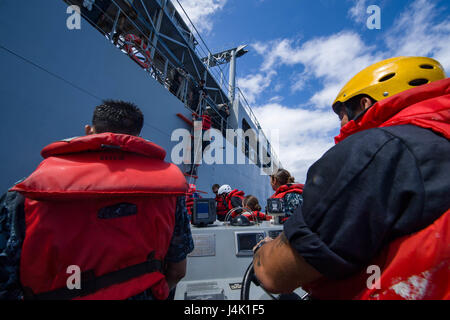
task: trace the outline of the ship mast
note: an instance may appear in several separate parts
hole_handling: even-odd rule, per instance
[[[236,82],[236,59],[248,53],[248,50],[246,50],[247,45],[241,45],[241,46],[231,49],[226,50],[218,53],[209,55],[201,60],[206,64],[208,68],[226,64],[230,63],[229,80],[229,100],[233,106],[235,98]]]

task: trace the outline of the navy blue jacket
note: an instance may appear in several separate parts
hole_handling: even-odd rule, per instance
[[[395,239],[418,231],[430,225],[450,208],[450,142],[445,138],[429,130],[410,125],[404,125],[384,128],[371,129],[352,135],[331,149],[318,161],[309,170],[303,196],[303,203],[284,225],[284,231],[291,244],[306,261],[326,277],[333,279],[343,279],[360,271],[374,259],[383,247]]]

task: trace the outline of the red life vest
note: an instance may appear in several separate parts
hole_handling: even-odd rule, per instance
[[[31,175],[12,189],[26,196],[25,205],[26,233],[21,254],[20,279],[27,295],[39,299],[127,299],[150,288],[156,299],[167,299],[169,292],[161,264],[166,256],[174,229],[177,198],[186,194],[187,184],[182,172],[174,165],[164,162],[166,153],[161,147],[138,137],[108,133],[104,133],[51,144],[41,152],[45,159]],[[81,271],[81,290],[68,290],[66,283],[71,275],[67,273],[69,266],[78,266]]]
[[[287,184],[289,185],[284,185],[278,188],[275,193],[271,198],[277,198],[281,199],[285,197],[286,194],[290,193],[294,193],[303,194],[304,185],[302,184]]]
[[[215,199],[216,201],[216,212],[218,216],[225,216],[228,212],[227,206],[226,206],[222,197],[223,196],[217,195]]]
[[[187,211],[189,216],[192,216],[193,212],[194,200],[194,194],[196,194],[197,193],[196,186],[195,184],[191,184],[190,183],[188,192],[186,194],[186,205]],[[199,198],[203,198],[202,197],[197,194],[198,199]]]
[[[207,130],[211,129],[212,123],[211,117],[208,115],[203,115],[202,118],[202,127],[204,131],[209,131]]]
[[[263,213],[259,211],[253,211],[253,214],[248,213],[250,212],[245,212],[241,215],[243,215],[249,219],[249,221],[254,221],[257,216],[260,222],[261,221],[268,221],[272,218]]]
[[[364,269],[362,273],[340,281],[322,279],[317,282],[303,287],[315,297],[321,299],[374,299],[378,300],[393,299],[450,299],[450,282],[449,278],[450,260],[450,210],[447,210],[439,219],[429,226],[414,234],[403,237],[394,241],[384,248],[376,259],[370,265],[381,267],[381,275],[378,289],[373,287],[368,288],[367,281],[370,276]],[[409,124],[432,130],[450,140],[450,78],[409,90],[377,103],[365,113],[362,118],[356,121],[351,121],[341,129],[340,135],[334,140],[338,143],[351,135],[361,131],[373,128]]]
[[[245,193],[242,191],[240,191],[236,189],[227,194],[225,201],[228,207],[228,211],[234,208],[231,202],[231,199],[235,197],[239,198],[242,200],[244,200]]]
[[[369,279],[374,273],[366,268],[361,273],[340,281],[322,279],[312,284],[302,287],[318,299],[347,300],[351,299],[376,300],[450,300],[450,282],[449,278],[450,258],[450,226],[449,210],[431,225],[423,230],[411,235],[400,238],[388,245],[370,265],[380,267],[381,273],[378,285],[372,280],[367,283]]]
[[[227,205],[227,209],[228,209],[227,213],[234,208],[231,202],[231,199],[235,197],[240,198],[241,200],[241,204],[244,199],[245,193],[236,189],[232,191],[226,196],[225,201]],[[232,217],[233,218],[235,218],[238,214],[239,213],[233,212]]]

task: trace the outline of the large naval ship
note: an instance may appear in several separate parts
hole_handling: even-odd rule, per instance
[[[210,188],[214,184],[228,184],[258,198],[263,208],[272,192],[268,175],[281,166],[269,141],[241,91],[235,85],[237,59],[248,51],[241,45],[218,53],[210,51],[178,1],[160,0],[0,0],[0,14],[1,130],[1,190],[6,190],[17,181],[31,173],[41,160],[40,151],[47,143],[83,134],[83,126],[90,123],[93,110],[104,99],[119,99],[133,102],[141,108],[146,118],[142,137],[158,144],[167,151],[167,161],[171,161],[172,151],[181,142],[174,132],[183,129],[195,136],[195,118],[207,113],[210,117],[215,136],[227,151],[233,151],[235,159],[245,159],[244,163],[223,160],[210,164],[198,162],[199,166],[186,163],[179,164],[190,185],[194,185],[203,199],[214,198]],[[209,221],[191,226],[196,250],[189,256],[187,276],[178,286],[175,298],[181,300],[276,299],[258,286],[252,285],[252,247],[265,236],[275,237],[283,230],[280,225],[273,222],[256,223],[249,226],[233,226],[228,223]],[[237,132],[237,138],[228,136],[226,132]],[[241,132],[252,132],[252,137],[246,136]],[[300,290],[297,297],[303,297],[305,293]],[[199,208],[197,218],[203,218]],[[227,105],[230,113],[223,112]],[[197,100],[195,94],[202,90]]]

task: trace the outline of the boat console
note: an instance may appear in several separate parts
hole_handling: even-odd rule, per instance
[[[249,271],[253,258],[252,248],[260,241],[267,237],[275,238],[283,231],[283,227],[270,221],[266,221],[248,226],[239,227],[233,226],[228,222],[216,222],[207,226],[191,226],[195,249],[188,257],[187,276],[178,284],[175,297],[176,300],[241,300],[241,290],[243,286],[243,280]],[[252,289],[247,294],[249,300],[269,300],[274,298],[263,290],[260,286],[252,285]],[[305,294],[304,290],[298,289],[295,293],[302,298]]]

